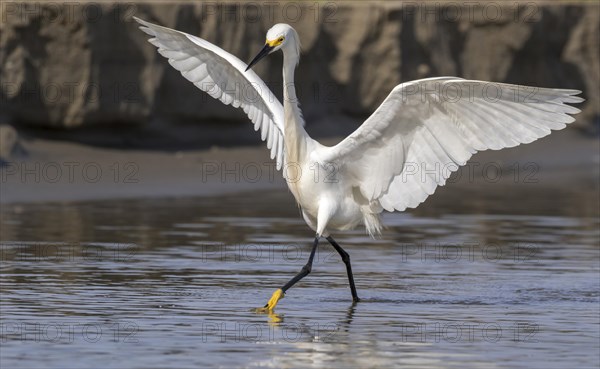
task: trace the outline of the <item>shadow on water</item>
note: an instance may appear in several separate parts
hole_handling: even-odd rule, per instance
[[[1,286],[0,363],[2,367],[54,367],[67,368],[106,367],[382,367],[445,368],[494,367],[553,368],[598,366],[599,242],[597,192],[532,189],[515,191],[443,189],[416,211],[384,215],[388,228],[381,239],[370,240],[361,229],[336,236],[351,256],[361,302],[352,305],[343,265],[337,253],[324,242],[316,256],[312,274],[288,292],[273,315],[252,314],[251,309],[263,305],[272,292],[300,269],[308,256],[312,236],[287,192],[252,193],[220,198],[190,198],[14,205],[1,207]]]

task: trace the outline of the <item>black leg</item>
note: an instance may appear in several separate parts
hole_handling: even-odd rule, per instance
[[[319,240],[319,236],[317,236],[314,241],[312,249],[307,264],[302,267],[301,271],[281,288],[284,293],[295,284],[311,272],[312,266],[313,261],[318,244]]]
[[[260,313],[266,313],[271,314],[274,310],[279,300],[284,297],[285,292],[303,278],[311,272],[313,260],[315,255],[319,240],[318,234],[314,241],[314,243],[308,261],[306,265],[302,267],[301,271],[282,287],[282,288],[275,291],[265,306],[261,308],[254,309],[255,312]]]
[[[330,236],[326,238],[330,243],[340,255],[346,267],[349,283],[351,290],[353,301],[356,302],[360,301],[360,300],[357,294],[352,271],[349,254]]]

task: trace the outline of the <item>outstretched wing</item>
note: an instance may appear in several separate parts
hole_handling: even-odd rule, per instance
[[[466,80],[454,77],[443,77],[418,80],[398,85],[371,116],[354,132],[336,146],[323,149],[316,159],[322,163],[333,163],[339,166],[339,171],[360,191],[353,191],[358,200],[380,211],[384,209],[390,211],[416,207],[435,191],[436,187],[444,185],[448,177],[469,159],[475,152],[489,149],[496,150],[530,142],[547,135],[553,130],[561,129],[575,120],[568,114],[576,114],[580,110],[565,104],[583,102],[582,98],[575,96],[581,91],[573,90],[538,88],[489,82]]]
[[[235,56],[201,38],[182,32],[150,23],[135,17],[133,18],[142,25],[140,29],[154,37],[148,40],[158,48],[158,52],[168,59],[169,63],[197,87],[214,98],[221,100],[224,104],[242,108],[253,123],[256,131],[261,130],[261,139],[267,142],[267,146],[271,151],[271,159],[276,158],[277,169],[281,168],[284,163],[284,147],[283,132],[284,126],[282,105],[256,73],[251,70],[244,72],[247,65]]]

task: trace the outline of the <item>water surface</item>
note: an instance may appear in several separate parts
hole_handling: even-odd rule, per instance
[[[597,368],[599,364],[599,225],[596,198],[585,192],[560,190],[480,191],[474,188],[446,190],[419,209],[384,216],[388,227],[381,239],[371,240],[360,230],[337,235],[337,240],[351,255],[358,291],[363,301],[352,305],[343,264],[328,243],[321,243],[311,275],[290,290],[273,315],[257,315],[250,310],[264,304],[272,292],[294,275],[307,260],[312,236],[287,192],[252,193],[220,198],[192,198],[11,205],[1,207],[1,368],[323,367],[340,368],[389,367],[432,368]]]

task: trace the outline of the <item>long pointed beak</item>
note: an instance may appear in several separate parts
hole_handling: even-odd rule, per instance
[[[245,71],[247,71],[251,68],[263,58],[269,54],[273,48],[274,47],[267,45],[269,44],[265,44],[263,48],[261,50],[248,65]]]

